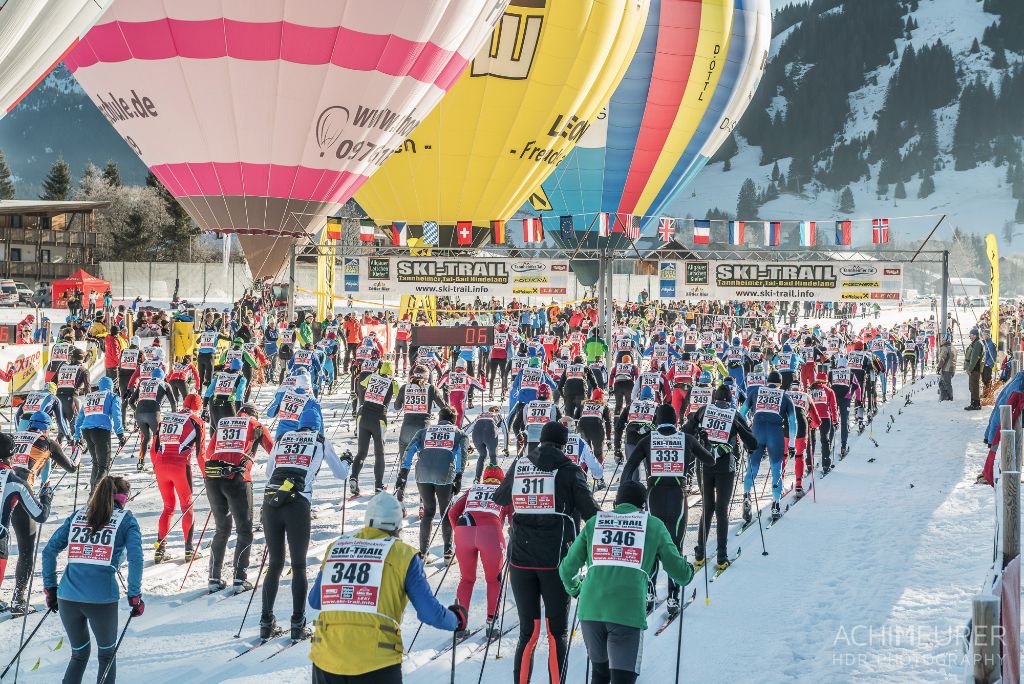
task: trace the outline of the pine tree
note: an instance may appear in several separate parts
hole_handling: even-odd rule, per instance
[[[935,192],[935,187],[933,177],[930,175],[926,175],[922,180],[918,192],[918,198],[922,199],[926,198]]]
[[[1024,224],[1024,199],[1019,199],[1016,207],[1015,218],[1015,222],[1019,224]]]
[[[112,160],[108,160],[103,171],[103,178],[113,187],[121,187],[122,183],[116,162]]]
[[[38,197],[43,200],[56,201],[66,201],[70,195],[72,180],[70,167],[67,162],[61,158],[54,161],[47,176],[43,181],[42,185],[44,193]]]
[[[839,212],[845,214],[852,214],[856,208],[853,194],[849,186],[845,186],[840,195],[839,208]]]
[[[1000,45],[994,52],[990,63],[992,68],[997,69],[1006,69],[1009,65],[1004,50]]]
[[[888,194],[889,185],[887,181],[880,175],[878,179],[877,186],[877,195],[884,196]]]
[[[752,179],[748,177],[742,185],[737,198],[737,208],[736,213],[739,220],[753,220],[758,218],[758,191]]]
[[[159,228],[161,247],[161,251],[170,258],[174,259],[179,255],[186,254],[193,237],[201,232],[196,228],[188,214],[154,174],[150,173],[147,175],[146,186],[155,189],[164,204],[171,221]]]
[[[778,182],[781,174],[777,161],[773,165],[771,173],[771,178],[773,182]]]
[[[980,47],[977,38],[975,38],[972,43],[970,50],[970,54],[978,54],[980,51]]]
[[[1024,166],[1018,164],[1015,165],[1011,183],[1011,190],[1013,198],[1018,199],[1024,199]]]
[[[779,177],[776,182],[778,188],[782,191],[786,191],[788,188],[787,182],[785,174],[780,172]]]
[[[12,174],[10,169],[6,162],[4,154],[0,149],[0,200],[14,200],[16,195],[15,183],[11,180]]]
[[[897,182],[895,189],[894,194],[895,199],[907,199],[906,189],[904,184],[902,180]]]

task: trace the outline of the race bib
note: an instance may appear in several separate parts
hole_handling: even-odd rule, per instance
[[[23,415],[28,416],[41,410],[46,397],[50,396],[48,392],[32,392],[26,399],[22,406]]]
[[[766,374],[762,373],[751,373],[746,376],[746,386],[748,389],[756,386],[764,385],[766,382]]]
[[[528,460],[523,458],[517,461],[513,477],[512,495],[513,505],[517,514],[555,514],[555,472],[541,470]]]
[[[163,367],[159,360],[150,360],[142,363],[139,370],[140,379],[145,379],[152,378],[155,370]]]
[[[565,374],[567,379],[584,379],[586,372],[586,366],[582,364],[572,364],[567,367]]]
[[[626,514],[606,512],[597,512],[591,548],[592,565],[597,566],[601,565],[626,567],[642,570],[642,564],[648,515],[645,511]]]
[[[175,362],[173,365],[173,373],[177,375],[182,375],[186,372],[188,368],[188,364],[183,363],[179,362]]]
[[[70,360],[72,345],[65,343],[59,343],[54,345],[51,352],[50,359],[52,361],[66,362]]]
[[[125,509],[116,509],[105,527],[95,532],[89,527],[85,510],[76,512],[69,529],[68,546],[68,564],[77,563],[93,565],[110,565],[113,558],[115,540],[117,531],[127,512]]]
[[[138,349],[133,349],[129,348],[122,351],[120,355],[119,364],[122,369],[129,370],[133,370],[138,367],[139,357],[140,354]]]
[[[218,396],[230,396],[234,391],[237,379],[237,375],[221,372],[217,374],[214,385],[214,394]]]
[[[581,442],[579,434],[569,434],[567,442],[563,450],[565,456],[576,465],[580,464],[581,449],[580,444]]]
[[[604,404],[597,402],[585,401],[582,406],[581,418],[603,418]]]
[[[14,444],[12,449],[11,466],[26,469],[30,469],[30,464],[33,448],[40,436],[38,433],[30,432],[15,432],[14,439]]]
[[[525,420],[526,425],[542,425],[550,422],[550,410],[552,406],[552,402],[548,401],[532,401],[527,406]]]
[[[294,343],[296,331],[292,328],[281,330],[279,337],[281,344],[286,345],[290,345]]]
[[[297,468],[308,471],[314,455],[318,439],[317,433],[311,431],[305,432],[290,432],[283,434],[274,448],[273,457],[276,467]]]
[[[103,413],[106,398],[108,391],[98,391],[90,393],[86,396],[84,401],[83,410],[86,416],[99,415]]]
[[[352,537],[342,537],[333,544],[327,555],[322,572],[320,597],[322,611],[349,611],[367,613],[379,613],[379,603],[385,562],[392,545],[397,540],[392,537],[381,539],[359,539]]]
[[[779,414],[781,411],[782,400],[784,395],[783,389],[766,386],[762,386],[758,390],[755,402],[755,413],[762,413]]]
[[[158,395],[158,391],[162,384],[162,381],[158,379],[147,379],[140,382],[139,387],[139,401],[156,401]]]
[[[683,434],[664,435],[652,431],[650,447],[650,473],[651,477],[666,476],[680,477],[685,473],[685,438]]]
[[[827,404],[827,394],[825,389],[819,387],[817,388],[812,388],[810,391],[810,396],[813,401],[817,404]]]
[[[161,447],[168,445],[180,445],[184,431],[184,426],[192,415],[187,412],[177,412],[163,417],[160,423],[160,435]]]
[[[199,347],[208,349],[215,348],[218,340],[218,333],[215,331],[206,331],[201,334],[199,338]]]
[[[80,366],[78,365],[64,364],[59,370],[57,376],[57,387],[63,389],[70,389],[74,388]]]
[[[694,386],[690,392],[690,401],[686,415],[697,411],[702,407],[712,404],[713,388],[704,386]]]
[[[424,437],[424,449],[444,449],[450,451],[454,450],[455,444],[455,426],[450,424],[441,424],[427,428]]]
[[[498,516],[500,513],[500,506],[493,501],[493,496],[498,487],[497,485],[478,484],[472,486],[468,491],[464,510],[468,513],[477,513]]]
[[[531,389],[536,390],[539,386],[542,380],[542,371],[535,368],[524,368],[521,373],[520,386],[521,389]]]
[[[627,417],[627,422],[652,423],[655,411],[655,403],[652,401],[645,401],[635,401],[630,404],[630,408]]]
[[[280,403],[278,412],[279,420],[286,421],[297,421],[310,397],[308,394],[300,394],[289,391],[285,393]]]
[[[404,411],[408,414],[426,414],[428,411],[428,389],[409,382],[405,387],[404,400]]]
[[[304,349],[295,352],[292,358],[293,365],[308,367],[312,365],[313,351]]]
[[[217,425],[214,448],[217,455],[235,453],[240,454],[244,453],[250,419],[243,417],[226,417],[220,419]]]
[[[386,377],[374,374],[368,378],[364,394],[364,401],[380,405],[384,404],[387,393],[392,386],[392,380]]]
[[[731,408],[721,408],[710,404],[705,410],[702,422],[702,427],[710,442],[719,443],[723,444],[728,443],[732,428],[735,416],[735,409]]]
[[[847,367],[842,369],[836,369],[831,372],[832,385],[839,385],[850,386],[851,372]]]
[[[809,397],[806,393],[798,391],[789,391],[785,393],[790,397],[790,399],[800,410],[806,411],[808,406]]]

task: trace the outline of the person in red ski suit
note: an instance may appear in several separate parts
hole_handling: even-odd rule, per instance
[[[192,456],[196,457],[201,473],[205,470],[204,442],[207,428],[199,415],[202,405],[200,397],[195,393],[185,396],[181,411],[163,416],[153,438],[151,457],[158,486],[163,502],[163,508],[158,521],[158,539],[155,559],[157,563],[164,560],[166,540],[175,510],[175,498],[182,512],[181,524],[185,540],[186,558],[191,558],[194,551],[193,543]]]
[[[465,404],[470,388],[475,388],[483,392],[485,387],[481,382],[468,374],[465,359],[458,359],[454,368],[439,379],[436,385],[437,389],[446,388],[448,392],[448,402],[454,409],[456,413],[456,427],[462,427],[465,413]]]

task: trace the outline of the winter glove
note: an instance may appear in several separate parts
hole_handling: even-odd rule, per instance
[[[126,443],[127,442],[127,438],[122,434],[118,434],[117,437],[119,443],[119,447],[123,447]]]
[[[788,456],[792,458],[795,457],[796,452],[795,447],[789,447],[788,452]]]
[[[347,450],[341,455],[340,460],[341,462],[346,463],[351,466],[353,460],[353,456],[351,450]]]
[[[457,494],[461,491],[462,485],[462,479],[463,473],[459,471],[455,476],[453,484],[453,494]]]
[[[401,487],[396,487],[395,493],[396,499],[400,502],[404,502],[405,491],[404,486],[399,486]]]
[[[204,405],[200,416],[203,421],[207,423],[210,421],[210,411],[208,405]]]
[[[144,601],[143,601],[141,596],[129,597],[128,600],[129,604],[132,608],[130,613],[131,617],[139,617],[143,615],[145,607]]]
[[[399,473],[398,477],[396,481],[396,489],[404,489],[406,485],[409,472],[409,469],[405,468],[402,468]]]
[[[454,614],[458,623],[457,631],[465,630],[468,623],[468,615],[466,609],[462,606],[456,603],[448,607],[448,610]]]
[[[54,492],[53,487],[48,485],[44,486],[40,493],[40,501],[43,505],[43,506],[48,508],[50,506],[54,496]]]
[[[509,451],[507,446],[503,448],[503,457],[508,457],[509,455]]]
[[[58,609],[57,587],[45,587],[44,589],[45,603],[47,608],[51,611],[57,611]]]
[[[569,586],[566,588],[569,595],[574,598],[578,597],[582,587],[582,582],[577,578],[573,578],[570,582]]]
[[[616,463],[621,465],[623,463],[624,457],[623,451],[620,449],[616,449],[615,454]]]

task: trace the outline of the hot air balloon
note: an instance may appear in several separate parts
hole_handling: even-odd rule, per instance
[[[599,212],[609,215],[613,231],[622,231],[626,222],[637,216],[642,229],[650,226],[728,137],[748,105],[765,69],[770,41],[770,0],[653,0],[642,39],[624,78],[601,115],[566,160],[549,176],[527,210],[544,211],[545,232],[565,248],[619,246],[629,244],[623,231],[601,238],[597,225]],[[573,239],[563,239],[558,222],[561,215],[573,215]],[[582,276],[580,264],[573,264],[574,270]]]
[[[107,119],[204,230],[237,234],[254,277],[277,275],[286,262],[291,242],[316,230],[379,168],[451,87],[492,30],[509,0],[117,0],[68,57],[66,64]]]
[[[52,69],[67,53],[96,21],[112,0],[0,0],[0,118],[13,109]]]
[[[458,243],[454,228],[459,222],[472,222],[474,245],[484,241],[490,221],[508,219],[572,149],[594,123],[594,117],[620,81],[635,50],[647,15],[649,0],[512,0],[487,44],[466,69],[466,74],[380,170],[357,192],[356,201],[379,224],[406,222],[411,230],[429,221],[440,225],[439,245]]]

